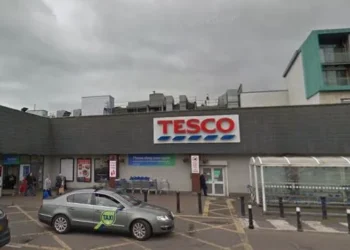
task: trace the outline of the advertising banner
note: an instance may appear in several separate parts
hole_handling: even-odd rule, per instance
[[[91,159],[78,159],[77,162],[77,181],[80,182],[91,182]]]
[[[117,164],[116,160],[110,160],[109,163],[109,177],[112,178],[116,178],[117,172]]]
[[[191,172],[195,174],[198,174],[200,172],[199,165],[199,156],[197,155],[192,155],[191,158]]]
[[[133,166],[158,167],[171,167],[175,166],[176,160],[176,156],[174,155],[151,154],[150,154],[135,154],[131,155],[128,155],[128,164],[129,166]]]

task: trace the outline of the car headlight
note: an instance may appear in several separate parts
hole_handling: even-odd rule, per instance
[[[165,215],[164,215],[162,216],[157,216],[157,220],[162,221],[167,221],[171,219],[167,216]]]

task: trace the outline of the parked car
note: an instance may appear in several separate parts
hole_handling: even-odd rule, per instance
[[[118,193],[112,190],[100,189],[80,189],[52,199],[44,199],[38,213],[38,218],[41,222],[52,226],[57,233],[62,234],[69,232],[71,228],[86,228],[99,231],[103,230],[106,231],[127,232],[132,234],[134,238],[141,241],[146,240],[154,234],[160,234],[173,232],[174,226],[174,214],[168,209],[143,202],[125,193]]]
[[[6,245],[10,242],[11,239],[9,225],[7,216],[4,211],[0,209],[0,247],[2,247]]]

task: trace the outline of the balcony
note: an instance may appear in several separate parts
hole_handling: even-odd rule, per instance
[[[333,78],[325,77],[324,80],[325,85],[330,86],[350,86],[350,77],[337,77]]]
[[[343,65],[350,64],[350,53],[349,51],[341,52],[329,52],[321,51],[321,62],[322,64],[335,65]]]

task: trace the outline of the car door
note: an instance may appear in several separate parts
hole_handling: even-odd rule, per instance
[[[99,193],[95,193],[93,198],[94,210],[94,216],[95,230],[109,230],[128,231],[129,218],[128,209],[123,206],[116,198],[108,195]]]
[[[92,193],[86,192],[88,193],[77,193],[67,196],[67,205],[68,215],[70,218],[72,225],[78,227],[87,227],[92,228],[94,225],[93,217],[94,211],[94,207],[92,204]]]

